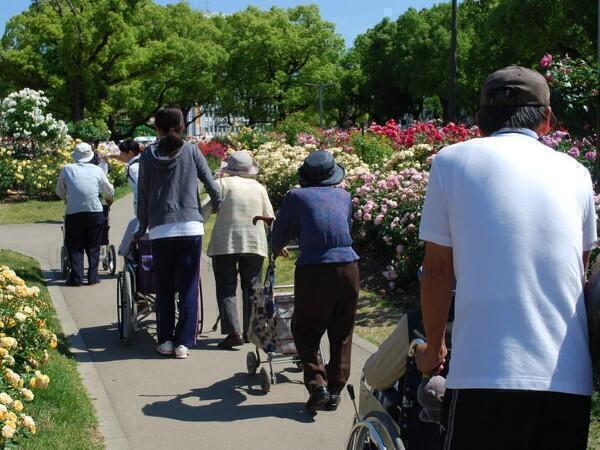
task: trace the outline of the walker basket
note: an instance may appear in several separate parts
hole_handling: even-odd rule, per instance
[[[256,290],[252,304],[252,309],[248,334],[250,342],[255,345],[266,353],[295,354],[296,350],[291,330],[291,320],[294,309],[294,296],[290,293],[285,293],[270,295],[269,289],[260,288]]]

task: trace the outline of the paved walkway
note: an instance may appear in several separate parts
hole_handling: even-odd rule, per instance
[[[135,335],[130,346],[120,344],[116,323],[116,280],[104,276],[100,286],[75,288],[62,287],[62,281],[56,280],[62,234],[58,223],[0,226],[0,247],[22,252],[38,259],[48,278],[52,297],[80,364],[80,372],[97,409],[102,433],[109,449],[255,449],[340,449],[344,447],[353,416],[353,409],[346,392],[339,410],[335,413],[321,413],[313,419],[302,410],[307,395],[301,381],[301,374],[292,368],[284,368],[277,378],[281,381],[266,396],[261,392],[257,379],[246,374],[245,354],[254,348],[248,345],[238,351],[223,351],[216,347],[221,335],[210,330],[217,314],[213,279],[208,260],[204,261],[202,270],[205,312],[205,326],[198,348],[193,350],[188,360],[178,360],[161,357],[154,350],[153,328]],[[132,213],[131,196],[114,204],[111,213],[111,242],[118,244],[123,230]],[[352,383],[358,385],[361,368],[372,347],[363,342],[354,345]]]

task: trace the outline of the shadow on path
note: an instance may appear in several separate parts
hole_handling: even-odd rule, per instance
[[[227,422],[272,417],[307,423],[314,422],[314,418],[304,410],[304,404],[300,402],[257,405],[244,405],[248,395],[257,396],[265,395],[260,389],[253,386],[258,380],[245,373],[237,373],[232,377],[215,383],[209,387],[193,389],[189,393],[177,396],[168,400],[158,400],[143,407],[142,410],[145,416],[159,417],[182,421],[203,422]],[[290,381],[285,377],[278,374],[278,382]],[[165,396],[143,395],[142,397],[154,398]],[[215,401],[207,405],[195,404],[204,403],[211,400]]]

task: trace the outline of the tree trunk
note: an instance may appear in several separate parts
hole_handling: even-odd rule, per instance
[[[457,117],[457,0],[452,0],[451,31],[450,62],[450,77],[449,84],[448,107],[448,120],[454,122],[456,121]]]
[[[78,74],[73,81],[72,96],[71,117],[73,122],[76,122],[84,118],[84,103],[82,91],[82,82],[81,78]]]

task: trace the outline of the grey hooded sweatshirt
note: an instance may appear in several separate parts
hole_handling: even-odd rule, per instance
[[[213,209],[218,209],[221,199],[219,187],[214,180],[206,159],[195,145],[186,141],[173,157],[165,159],[158,157],[158,143],[153,144],[144,151],[140,160],[138,184],[138,194],[137,217],[139,221],[138,235],[159,225],[190,221],[203,221],[200,208],[199,187],[198,180],[202,181],[212,201]]]

